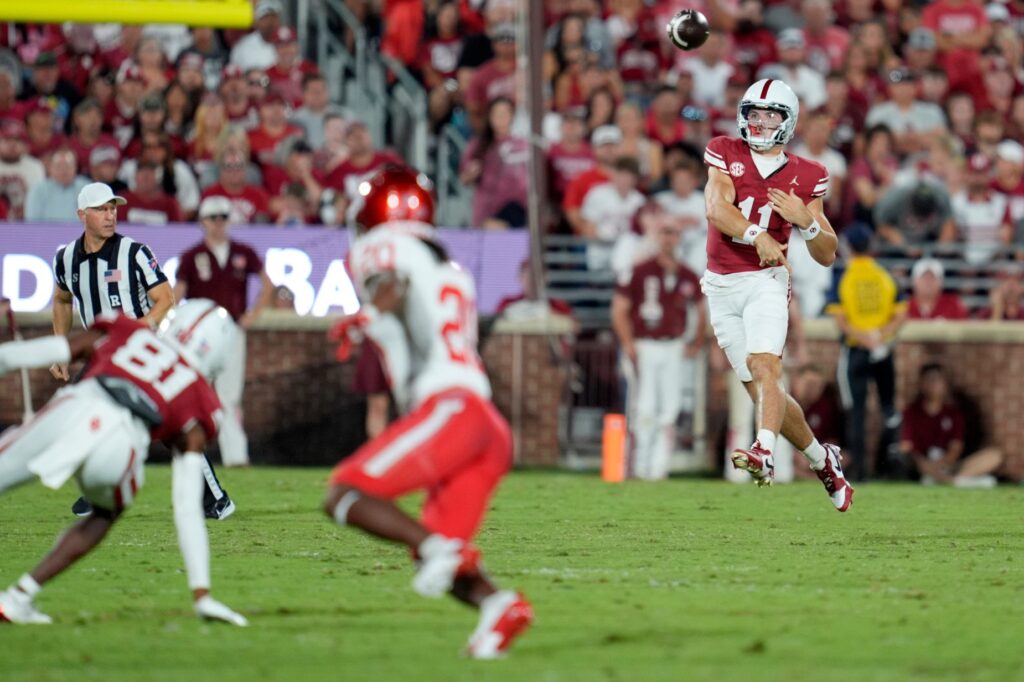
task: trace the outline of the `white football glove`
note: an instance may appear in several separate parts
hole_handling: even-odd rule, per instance
[[[246,618],[210,596],[206,595],[194,603],[194,609],[196,613],[200,618],[208,620],[217,620],[232,624],[241,627],[245,627],[249,624]]]

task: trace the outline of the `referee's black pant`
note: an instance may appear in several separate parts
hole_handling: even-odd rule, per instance
[[[884,466],[888,461],[890,449],[898,444],[898,434],[900,423],[900,416],[895,407],[895,371],[892,351],[883,359],[875,361],[871,359],[870,350],[843,346],[841,350],[837,371],[840,393],[846,414],[846,446],[852,461],[847,474],[855,480],[863,480],[869,473],[866,458],[865,446],[866,414],[869,382],[874,382],[876,389],[883,421],[881,437],[878,447],[876,461]]]

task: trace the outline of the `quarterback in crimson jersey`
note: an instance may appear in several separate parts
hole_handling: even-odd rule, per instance
[[[9,430],[0,437],[0,494],[36,478],[55,490],[74,477],[93,511],[65,532],[47,558],[0,595],[0,622],[45,624],[53,621],[35,607],[34,598],[46,583],[100,543],[121,513],[130,505],[143,482],[143,468],[151,439],[164,442],[172,448],[172,493],[177,530],[196,612],[200,617],[245,625],[244,618],[210,596],[209,550],[203,513],[203,448],[216,433],[221,406],[205,377],[217,372],[234,330],[227,313],[210,302],[196,299],[169,313],[159,336],[142,322],[125,317],[98,317],[89,329],[68,339],[62,335],[0,345],[0,373],[19,367],[42,367],[81,358],[88,361],[82,380],[59,390],[45,408],[19,428]]]
[[[708,143],[704,159],[709,169],[705,197],[710,227],[707,244],[708,266],[701,283],[708,302],[710,321],[720,346],[757,406],[757,438],[751,446],[732,445],[731,460],[735,468],[748,471],[761,486],[772,484],[774,476],[773,448],[780,432],[804,453],[824,486],[834,506],[842,513],[849,508],[854,492],[842,472],[838,446],[818,443],[797,402],[782,389],[782,356],[787,332],[790,273],[785,253],[793,228],[799,229],[811,256],[824,267],[834,263],[838,240],[823,211],[822,199],[829,184],[829,175],[822,165],[783,151],[795,132],[800,102],[784,81],[764,78],[750,86],[739,103],[737,121],[741,139],[715,138]]]
[[[447,594],[480,610],[479,623],[468,642],[467,653],[474,658],[498,658],[533,619],[532,607],[521,594],[497,588],[483,570],[479,549],[469,543],[479,528],[493,492],[511,465],[511,433],[508,425],[490,400],[490,386],[477,352],[477,318],[473,278],[448,259],[432,228],[433,199],[425,180],[409,169],[387,166],[361,187],[364,204],[357,217],[357,235],[349,255],[349,266],[364,306],[358,315],[341,322],[335,334],[343,338],[357,326],[379,347],[392,392],[403,415],[333,470],[324,511],[340,524],[355,526],[378,537],[407,545],[419,564],[412,586],[422,596],[437,597]],[[399,509],[391,500],[416,490],[428,493],[419,523]]]

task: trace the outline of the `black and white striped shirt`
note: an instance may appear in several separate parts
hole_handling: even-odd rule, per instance
[[[72,243],[59,248],[54,259],[54,271],[57,287],[71,293],[77,302],[80,316],[85,327],[90,327],[97,315],[119,312],[136,319],[144,317],[152,307],[147,291],[167,280],[150,248],[116,232],[96,253],[86,253],[84,249],[84,235]]]

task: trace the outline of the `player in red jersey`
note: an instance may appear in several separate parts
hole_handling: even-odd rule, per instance
[[[824,267],[834,263],[838,240],[823,211],[822,199],[829,186],[829,174],[822,165],[783,151],[795,132],[800,103],[790,88],[781,80],[763,79],[749,87],[739,104],[737,119],[741,139],[718,137],[709,141],[704,156],[710,172],[705,194],[709,222],[707,271],[702,280],[713,330],[729,361],[757,405],[758,437],[749,448],[738,447],[730,454],[734,467],[750,472],[759,485],[770,485],[774,477],[773,448],[780,432],[806,455],[838,511],[848,510],[854,492],[842,473],[838,446],[819,444],[797,403],[783,390],[781,358],[786,340],[791,282],[785,252],[793,227],[800,230],[811,256]]]
[[[477,352],[475,291],[472,278],[447,258],[433,231],[433,195],[413,171],[388,166],[363,185],[364,204],[355,222],[366,233],[356,236],[348,261],[364,305],[358,316],[342,322],[342,327],[360,325],[380,350],[395,400],[404,415],[336,467],[331,476],[324,512],[339,524],[355,526],[377,537],[408,545],[419,565],[412,585],[420,595],[437,598],[447,593],[480,611],[478,625],[468,641],[467,653],[474,658],[500,657],[533,619],[532,607],[521,594],[497,588],[483,570],[479,550],[469,543],[479,528],[493,492],[512,464],[510,427],[490,400],[490,386]],[[421,522],[413,519],[391,501],[414,490],[427,491]]]
[[[0,622],[46,624],[53,621],[35,607],[34,598],[44,585],[98,545],[124,510],[129,507],[143,482],[143,466],[151,439],[165,442],[172,450],[172,490],[175,523],[197,615],[244,626],[247,620],[210,596],[209,550],[203,511],[203,448],[216,433],[221,404],[204,376],[217,372],[235,329],[226,311],[198,298],[169,313],[158,335],[142,322],[125,317],[98,317],[89,329],[70,338],[60,335],[0,345],[0,373],[23,367],[43,367],[76,359],[89,361],[81,380],[58,391],[45,408],[19,428],[6,431],[0,439],[0,494],[36,478],[55,490],[74,477],[94,511],[68,529],[38,566],[0,594]]]

